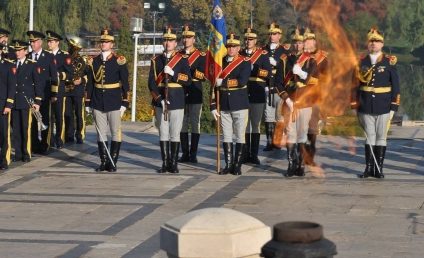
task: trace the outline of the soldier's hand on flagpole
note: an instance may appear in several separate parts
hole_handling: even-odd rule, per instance
[[[165,66],[164,69],[164,73],[165,73],[171,76],[174,76],[174,70],[169,66]]]
[[[289,98],[288,97],[285,101],[290,110],[290,112],[293,112],[294,106],[294,105],[293,101]]]
[[[223,79],[221,78],[217,78],[216,81],[216,87],[221,87],[223,82]]]
[[[218,113],[217,109],[215,109],[211,111],[211,113],[215,120],[217,121],[220,116],[219,111]]]
[[[275,61],[274,57],[269,57],[270,64],[273,66],[276,66],[277,64],[276,59]]]
[[[395,111],[391,110],[389,116],[390,114],[390,120],[392,120],[394,115]]]
[[[91,114],[92,112],[92,108],[87,106],[86,105],[85,110],[87,114]]]
[[[3,113],[5,115],[11,112],[11,108],[5,107]]]
[[[38,112],[40,110],[40,106],[37,104],[33,104],[33,107],[36,112]]]
[[[126,112],[126,107],[125,106],[121,106],[120,109],[120,117],[122,118],[124,114],[125,110]]]
[[[297,75],[303,80],[307,79],[308,73],[302,70],[299,64],[295,64],[293,67],[292,71],[294,75],[295,74]]]

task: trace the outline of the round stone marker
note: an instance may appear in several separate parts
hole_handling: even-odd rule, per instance
[[[292,222],[285,222],[274,225],[274,241],[282,242],[295,243],[309,243],[323,239],[323,227],[319,224],[311,222],[297,221]]]

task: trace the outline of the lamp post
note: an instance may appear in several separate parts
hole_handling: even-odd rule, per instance
[[[132,95],[131,116],[131,122],[135,122],[136,110],[136,98],[137,82],[138,52],[138,40],[140,35],[143,30],[143,19],[135,17],[132,17],[131,20],[131,25],[130,23],[131,30],[134,34],[134,55],[133,80]]]
[[[158,10],[152,10],[153,22],[153,56],[155,55],[156,37],[156,21],[157,15],[163,13],[163,12],[165,8],[165,3],[161,2],[159,2],[157,8],[158,6]],[[151,9],[151,4],[149,3],[144,3],[144,9]]]
[[[32,0],[30,0],[30,4],[29,17],[29,29],[30,31],[33,30],[33,17],[34,5],[34,1]]]

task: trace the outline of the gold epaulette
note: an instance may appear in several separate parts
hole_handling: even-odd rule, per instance
[[[123,65],[126,64],[126,60],[127,61],[125,57],[122,55],[118,55],[117,58],[117,62],[119,65]]]
[[[386,56],[390,59],[389,60],[390,65],[395,65],[397,62],[397,57],[393,55],[388,55]]]
[[[36,61],[32,59],[27,58],[29,59],[25,60],[31,63],[36,63]]]
[[[3,58],[3,60],[9,63],[14,64],[16,63],[13,61],[13,60],[5,58]]]

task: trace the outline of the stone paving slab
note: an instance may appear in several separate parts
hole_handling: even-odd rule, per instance
[[[317,160],[319,167],[309,168],[305,178],[284,178],[281,173],[287,166],[285,150],[276,150],[268,153],[260,152],[261,166],[243,165],[243,176],[218,176],[215,171],[215,136],[203,134],[200,141],[199,164],[180,164],[180,174],[156,174],[156,170],[161,165],[157,133],[150,123],[125,123],[123,127],[123,143],[118,173],[93,173],[98,161],[94,127],[88,126],[86,144],[68,146],[47,156],[37,157],[27,164],[20,163],[12,164],[11,169],[0,175],[0,257],[103,257],[146,257],[163,258],[167,255],[159,249],[159,227],[167,221],[192,210],[209,207],[226,207],[250,214],[270,226],[282,221],[299,220],[315,221],[323,225],[325,236],[336,243],[340,257],[353,258],[422,258],[424,251],[424,191],[424,127],[392,127],[385,165],[386,178],[382,180],[373,179],[361,180],[355,176],[363,170],[363,149],[364,139],[327,136],[319,136]]]

